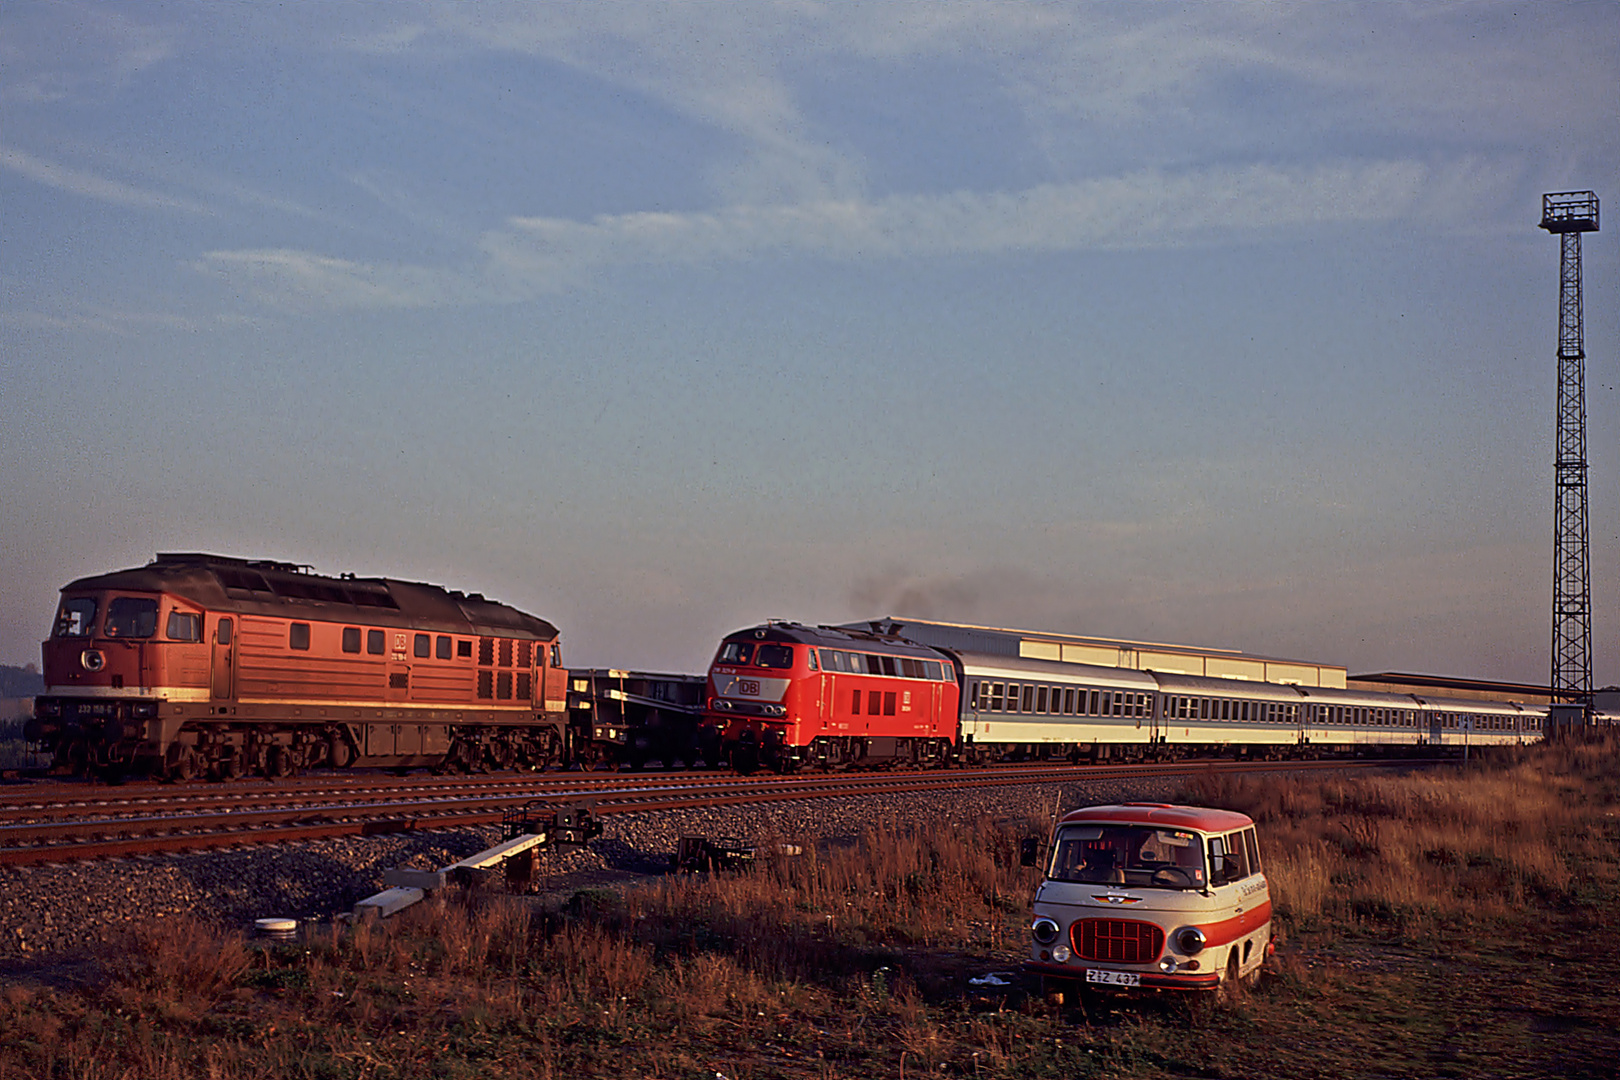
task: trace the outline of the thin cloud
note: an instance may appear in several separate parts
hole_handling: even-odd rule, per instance
[[[641,212],[601,216],[587,221],[538,217],[517,218],[480,240],[484,264],[473,273],[398,264],[369,264],[287,249],[208,252],[197,266],[246,284],[266,301],[294,307],[417,307],[514,300],[581,285],[606,268],[630,265],[710,265],[786,256],[854,261],[1042,251],[1112,251],[1183,246],[1317,225],[1421,219],[1427,224],[1452,220],[1458,209],[1499,198],[1493,173],[1469,161],[1438,171],[1417,162],[1392,161],[1292,170],[1263,166],[1172,175],[1156,171],[1076,184],[1042,185],[1019,192],[831,200],[776,206],[737,205],[698,213]],[[1426,193],[1437,187],[1447,192],[1451,208],[1434,206]]]
[[[14,147],[0,146],[0,166],[41,184],[87,198],[117,205],[174,210],[197,215],[210,215],[211,211],[206,207],[191,201],[149,191],[79,169],[46,160]]]

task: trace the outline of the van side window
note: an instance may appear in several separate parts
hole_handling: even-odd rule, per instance
[[[1228,852],[1227,866],[1228,870],[1227,876],[1229,880],[1235,881],[1247,877],[1250,873],[1243,834],[1240,832],[1231,834],[1226,837],[1226,845]]]
[[[1243,831],[1244,842],[1247,854],[1250,873],[1259,873],[1262,869],[1260,861],[1256,833],[1255,829],[1251,828]]]

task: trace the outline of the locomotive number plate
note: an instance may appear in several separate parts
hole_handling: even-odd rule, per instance
[[[741,679],[736,682],[736,693],[747,696],[758,696],[762,690],[758,680]]]
[[[1130,972],[1122,972],[1094,969],[1088,969],[1086,973],[1086,982],[1134,987],[1140,985],[1140,977],[1138,973]]]

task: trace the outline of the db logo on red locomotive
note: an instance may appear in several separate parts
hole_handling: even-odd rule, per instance
[[[758,680],[746,679],[738,679],[735,684],[735,693],[746,696],[758,696],[761,691],[761,685]]]

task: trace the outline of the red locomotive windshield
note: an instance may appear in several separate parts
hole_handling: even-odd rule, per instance
[[[158,600],[149,598],[129,597],[117,597],[109,605],[104,632],[107,637],[124,637],[147,638],[156,634],[157,624]]]
[[[791,646],[766,642],[755,647],[752,642],[725,642],[722,647],[716,663],[744,666],[749,665],[772,669],[790,669],[793,664],[793,650]]]
[[[60,607],[53,633],[53,637],[87,637],[93,634],[97,611],[97,603],[93,598],[85,597],[64,599]]]

